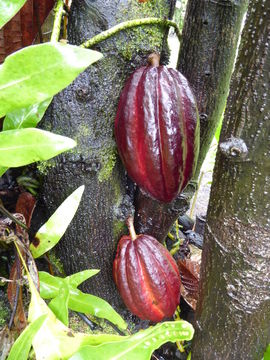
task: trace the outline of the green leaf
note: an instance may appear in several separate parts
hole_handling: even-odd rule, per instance
[[[269,344],[264,354],[263,360],[270,360],[270,344]]]
[[[50,309],[53,311],[57,318],[61,321],[68,327],[68,306],[70,295],[70,291],[72,287],[76,288],[78,286],[84,281],[88,279],[99,272],[99,270],[86,270],[72,275],[67,277],[63,280],[61,279],[58,283],[58,293],[49,304]]]
[[[17,109],[7,114],[4,120],[3,127],[3,131],[10,130],[24,128],[36,127],[39,122],[42,118],[45,112],[52,100],[52,97],[43,101],[43,102],[28,106],[29,107]]]
[[[35,321],[28,325],[18,338],[16,340],[12,347],[7,360],[26,360],[28,359],[28,355],[30,350],[33,338],[41,327],[45,320],[47,315],[43,315],[39,317],[35,320]]]
[[[64,283],[68,286],[70,295],[69,294],[68,308],[74,311],[81,312],[86,314],[90,314],[100,318],[104,318],[108,320],[117,326],[121,329],[126,329],[127,325],[119,314],[104,300],[100,298],[90,294],[86,294],[77,289],[77,284],[81,283],[81,281],[77,281],[80,277],[86,279],[93,275],[98,270],[87,270],[82,272],[82,276],[78,273],[70,276],[63,279],[59,277],[55,277],[45,272],[39,272],[40,284],[40,292],[41,296],[45,299],[54,298],[58,296],[63,283]],[[75,284],[74,279],[76,279]]]
[[[194,334],[194,330],[191,324],[182,320],[178,321],[161,323],[147,329],[139,332],[125,339],[111,343],[105,343],[98,346],[84,346],[75,354],[69,360],[109,360],[107,359],[116,360],[146,360],[150,359],[152,352],[163,344],[169,341],[174,342],[176,341],[191,340]]]
[[[36,289],[19,249],[15,244],[26,272],[27,277],[31,294],[31,300],[29,308],[29,314],[28,319],[31,324],[42,315],[47,315],[46,319],[34,337],[32,343],[35,352],[36,360],[52,360],[67,359],[84,345],[97,345],[106,341],[108,342],[119,341],[122,337],[117,335],[103,334],[99,335],[95,335],[79,333],[75,333],[56,318],[54,314],[49,308]]]
[[[85,186],[81,186],[73,192],[58,208],[55,212],[49,219],[38,231],[35,236],[35,240],[30,246],[30,250],[34,258],[36,258],[42,255],[56,245],[61,238],[65,232],[68,226],[72,220],[76,212],[80,202]]]
[[[0,178],[8,169],[8,167],[0,167]]]
[[[60,288],[59,286],[59,290],[58,294],[49,304],[50,309],[53,311],[56,316],[61,322],[67,326],[68,326],[68,309],[69,293],[69,289],[67,285],[63,282],[62,282]]]
[[[104,300],[100,298],[93,295],[84,293],[77,289],[71,291],[69,302],[68,306],[71,310],[84,313],[93,315],[100,318],[104,318],[108,320],[117,326],[121,329],[126,329],[127,325],[119,314]]]
[[[76,46],[58,43],[44,43],[42,44],[26,47],[8,56],[5,61],[0,67],[0,117],[18,108],[22,108],[45,100],[54,95],[71,83],[78,75],[90,65],[101,58],[102,54],[92,50],[81,48]]]
[[[33,162],[49,159],[59,154],[76,146],[76,142],[69,138],[51,133],[43,130],[31,128],[24,129],[12,130],[0,132],[0,166],[9,167],[17,167],[27,165]]]
[[[85,270],[71,275],[67,277],[66,277],[65,281],[67,281],[70,285],[72,287],[77,288],[80,284],[88,279],[93,276],[97,274],[100,270],[92,269],[88,269],[90,270]]]
[[[25,0],[1,0],[0,3],[0,29],[17,13],[24,4],[27,1]]]
[[[40,294],[43,299],[50,299],[56,297],[63,281],[63,279],[59,277],[51,275],[50,274],[46,272],[41,271],[39,272],[40,288]]]

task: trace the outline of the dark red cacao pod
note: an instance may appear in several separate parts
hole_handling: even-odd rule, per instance
[[[199,147],[199,120],[196,102],[186,78],[177,70],[163,66],[158,66],[156,59],[152,56],[151,61],[155,66],[150,65],[139,68],[131,76],[127,82],[121,94],[115,122],[115,136],[120,156],[129,176],[146,192],[156,199],[162,202],[171,202],[183,190],[192,176],[196,166]]]
[[[174,313],[180,301],[180,288],[181,282],[178,268],[176,263],[168,250],[164,247],[154,238],[148,235],[137,235],[131,231],[131,235],[122,237],[119,242],[116,256],[113,266],[113,276],[122,298],[125,304],[129,310],[140,318],[156,322],[160,321],[167,317],[171,317]]]

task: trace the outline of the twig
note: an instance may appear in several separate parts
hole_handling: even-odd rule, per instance
[[[63,0],[57,0],[57,2],[55,8],[55,17],[52,31],[51,38],[51,42],[56,42],[58,41],[61,29],[61,25],[62,17],[64,10],[64,4]]]
[[[153,18],[143,18],[141,19],[136,19],[123,22],[93,37],[82,44],[80,46],[84,48],[90,48],[95,45],[105,40],[119,32],[123,30],[129,29],[135,27],[145,25],[159,25],[168,27],[170,26],[174,27],[177,36],[180,42],[181,40],[181,33],[179,29],[177,24],[173,21],[167,19]]]

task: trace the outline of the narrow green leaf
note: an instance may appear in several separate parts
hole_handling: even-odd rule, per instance
[[[59,292],[59,289],[64,281],[69,288],[70,295],[68,304],[68,308],[75,311],[93,315],[100,318],[104,318],[110,321],[121,329],[126,329],[127,325],[119,314],[104,300],[100,298],[90,294],[86,294],[77,289],[77,280],[74,287],[70,279],[73,275],[64,279],[57,277],[51,275],[45,272],[39,272],[40,286],[40,293],[43,298],[46,299],[52,298],[58,296]],[[88,278],[86,277],[87,271],[83,271],[83,277]],[[98,270],[92,270],[92,272],[96,272]],[[79,279],[78,274],[75,274]],[[90,275],[90,272],[87,274]]]
[[[59,154],[76,146],[76,142],[69,138],[51,133],[43,130],[31,128],[24,129],[12,130],[0,132],[0,166],[9,167],[17,167],[27,165],[34,162],[49,159]]]
[[[35,236],[35,241],[30,246],[30,250],[34,258],[36,258],[42,255],[56,245],[61,238],[65,232],[68,226],[72,220],[76,212],[80,202],[85,186],[81,186],[73,192],[58,208],[55,212],[49,219],[38,231]]]
[[[49,307],[60,321],[67,326],[68,326],[68,309],[69,293],[69,289],[65,282],[62,282],[61,286],[59,288],[58,295],[49,303]]]
[[[3,127],[3,131],[24,128],[36,127],[39,122],[42,118],[45,112],[52,100],[52,96],[51,98],[44,100],[43,102],[28,106],[29,107],[17,109],[7,114],[4,120]]]
[[[77,288],[80,284],[98,273],[99,273],[100,270],[92,269],[90,270],[85,270],[71,275],[67,277],[66,277],[65,281],[72,287]]]
[[[28,359],[28,355],[30,350],[33,338],[41,327],[45,320],[47,316],[48,315],[41,315],[41,316],[36,319],[36,320],[29,324],[21,334],[16,340],[12,347],[7,360],[26,360]]]
[[[102,54],[98,52],[76,46],[58,43],[45,43],[26,47],[8,56],[5,61],[0,67],[0,117],[18,108],[22,108],[45,100],[54,95],[71,83],[78,75],[90,65],[101,58]]]
[[[113,309],[111,305],[104,300],[100,298],[93,295],[84,293],[77,289],[72,289],[70,294],[69,303],[68,305],[71,310],[84,313],[93,315],[100,318],[104,318],[108,320],[117,326],[121,329],[126,329],[127,325],[120,315]]]
[[[0,29],[17,13],[24,4],[27,1],[25,0],[1,0],[0,3]]]
[[[173,342],[178,341],[188,340],[192,339],[194,331],[192,325],[185,321],[181,320],[182,321],[167,322],[161,323],[147,329],[139,332],[125,339],[111,343],[105,343],[98,346],[84,346],[75,354],[69,360],[97,360],[95,359],[104,360],[146,360],[150,359],[152,352],[163,344],[169,341]]]

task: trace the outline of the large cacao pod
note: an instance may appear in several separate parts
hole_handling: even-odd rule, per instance
[[[122,298],[125,304],[130,311],[142,319],[146,319],[154,322],[158,322],[173,315],[180,300],[180,288],[181,282],[178,268],[176,263],[167,249],[160,244],[156,239],[148,235],[141,234],[137,236],[134,230],[132,219],[128,219],[128,224],[130,231],[130,235],[122,237],[119,242],[116,256],[113,266],[113,276]]]
[[[129,176],[146,192],[156,199],[163,202],[170,202],[183,190],[192,176],[196,166],[199,147],[199,118],[195,99],[187,80],[181,73],[174,69],[159,65],[159,59],[157,54],[150,54],[150,65],[139,68],[131,76],[127,82],[121,94],[115,122],[115,136],[120,156]]]

